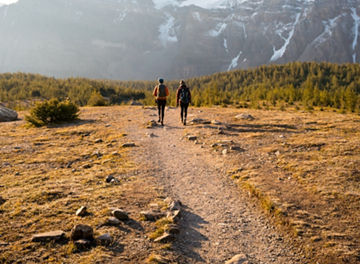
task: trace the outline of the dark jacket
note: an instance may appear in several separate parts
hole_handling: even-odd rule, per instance
[[[177,105],[180,104],[180,96],[182,91],[180,90],[184,89],[187,89],[189,93],[189,103],[191,103],[191,93],[189,88],[185,85],[180,85],[177,90],[176,95],[177,101]]]

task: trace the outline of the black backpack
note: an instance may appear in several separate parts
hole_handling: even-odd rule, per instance
[[[161,84],[159,86],[158,84],[157,98],[162,97],[166,97],[166,89],[165,85]]]
[[[186,104],[190,102],[190,93],[189,88],[185,87],[182,87],[180,90],[180,97],[179,95],[180,102],[184,103]]]

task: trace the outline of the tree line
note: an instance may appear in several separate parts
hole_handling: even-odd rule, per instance
[[[258,107],[256,108],[298,106],[310,109],[317,107],[329,107],[354,112],[360,112],[360,64],[345,64],[302,62],[294,62],[289,64],[263,66],[246,70],[236,70],[229,72],[219,73],[185,80],[192,93],[192,102],[194,106],[231,105],[242,107]],[[152,91],[157,81],[125,81],[93,80],[81,78],[56,79],[34,74],[17,73],[13,74],[0,74],[0,101],[4,102],[37,98],[49,99],[54,98],[68,98],[81,106],[89,104],[91,97],[105,98],[109,104],[118,104],[133,100],[139,100],[146,104],[154,104]],[[166,81],[170,91],[169,105],[175,105],[175,92],[178,86],[179,80]]]

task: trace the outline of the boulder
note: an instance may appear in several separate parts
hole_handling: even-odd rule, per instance
[[[18,119],[18,115],[16,111],[9,109],[0,105],[0,122],[5,122],[14,121]]]
[[[70,238],[75,241],[78,240],[82,239],[89,240],[93,240],[93,228],[87,225],[79,224],[77,225],[75,225],[71,231]]]
[[[53,231],[37,234],[33,235],[31,241],[34,242],[42,242],[57,241],[63,239],[65,236],[65,232],[60,230],[56,230],[58,231]]]
[[[119,209],[115,209],[112,211],[112,215],[119,220],[124,221],[125,221],[129,219],[128,213],[123,210]]]
[[[247,261],[247,257],[243,254],[239,254],[235,256],[229,260],[224,263],[226,264],[244,264],[248,263]]]

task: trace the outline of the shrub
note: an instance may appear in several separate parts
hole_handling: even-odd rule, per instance
[[[35,107],[30,110],[30,115],[25,116],[25,120],[33,125],[38,127],[46,125],[51,123],[68,122],[75,121],[78,117],[79,108],[74,104],[70,101],[60,102],[56,99],[50,99],[52,100],[42,102],[35,105]]]
[[[105,106],[107,103],[103,96],[98,92],[93,92],[90,97],[87,103],[87,105],[92,106]]]

